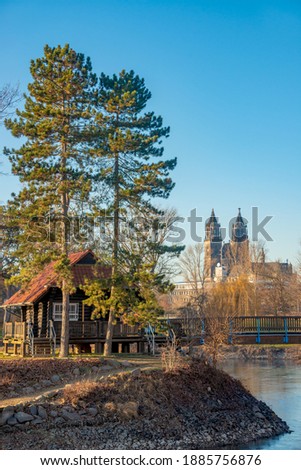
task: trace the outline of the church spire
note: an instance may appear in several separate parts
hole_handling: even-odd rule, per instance
[[[221,241],[221,234],[220,225],[217,218],[215,214],[214,208],[212,208],[211,215],[209,219],[207,219],[205,226],[206,235],[205,239],[207,240],[216,241]]]
[[[242,242],[248,239],[247,223],[246,219],[243,218],[241,214],[241,208],[238,208],[238,214],[232,226],[232,232],[231,237],[232,241],[237,242]]]

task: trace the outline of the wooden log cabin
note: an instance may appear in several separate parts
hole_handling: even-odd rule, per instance
[[[51,262],[43,271],[33,278],[26,289],[21,289],[9,298],[2,306],[4,310],[3,335],[4,353],[19,354],[23,356],[50,355],[54,353],[60,342],[62,313],[62,293],[56,282],[57,278],[54,268],[54,262]],[[87,298],[80,286],[84,284],[85,279],[92,279],[99,275],[105,277],[109,275],[109,268],[103,268],[96,274],[95,266],[96,262],[95,256],[91,250],[73,253],[69,257],[76,291],[70,295],[69,324],[69,343],[72,349],[78,352],[91,352],[102,353],[105,340],[107,325],[107,319],[103,318],[95,320],[91,319],[93,307],[84,304],[83,301]],[[118,322],[114,325],[113,347],[112,352],[144,352],[147,338],[139,325],[131,326]]]

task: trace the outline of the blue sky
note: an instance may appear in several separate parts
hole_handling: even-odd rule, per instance
[[[176,186],[170,199],[161,204],[176,207],[181,216],[187,218],[194,207],[205,220],[213,206],[224,227],[241,206],[245,218],[251,220],[252,207],[258,207],[260,221],[266,216],[274,216],[265,228],[274,241],[266,243],[269,257],[296,261],[301,237],[301,183],[301,0],[94,0],[10,1],[0,0],[1,40],[0,61],[1,65],[0,84],[19,82],[23,91],[30,80],[29,68],[30,60],[42,56],[44,44],[55,45],[69,43],[75,50],[91,57],[95,73],[116,73],[123,69],[132,69],[144,78],[153,95],[149,105],[171,128],[171,135],[165,144],[165,157],[178,157],[178,165],[173,174]],[[4,202],[18,186],[16,178],[10,175],[9,165],[4,161],[1,169],[8,174],[0,177],[1,188],[0,199]],[[0,148],[19,145],[3,127],[0,131]],[[201,235],[205,225],[199,224]],[[186,243],[190,242],[187,232]]]

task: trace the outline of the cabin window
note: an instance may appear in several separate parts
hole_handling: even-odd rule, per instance
[[[70,303],[69,306],[69,320],[72,321],[77,321],[79,316],[79,304],[77,303]],[[54,303],[53,306],[53,320],[56,321],[62,321],[62,303]]]

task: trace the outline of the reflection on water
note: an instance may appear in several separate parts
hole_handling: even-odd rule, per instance
[[[234,377],[240,380],[247,389],[258,399],[263,401],[280,417],[287,423],[293,432],[271,439],[267,439],[248,446],[244,446],[244,449],[297,450],[301,450],[301,367],[295,364],[288,364],[283,362],[275,364],[268,363],[264,361],[246,362],[231,360],[226,363],[223,367],[224,370]]]

